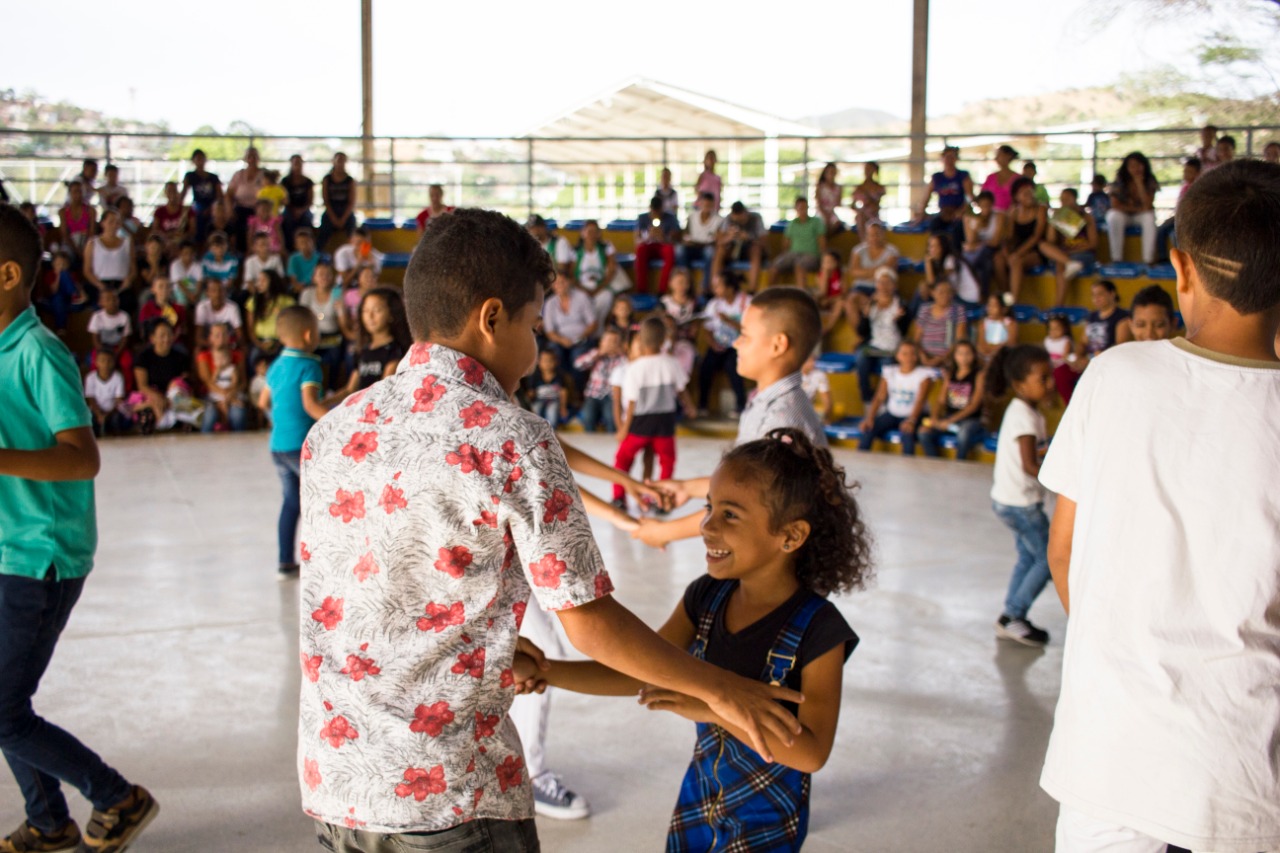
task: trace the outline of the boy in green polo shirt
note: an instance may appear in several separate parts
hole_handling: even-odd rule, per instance
[[[158,803],[143,787],[132,785],[71,734],[37,717],[30,702],[91,569],[97,540],[93,479],[99,469],[99,456],[75,361],[65,345],[38,321],[30,298],[42,255],[39,233],[15,206],[0,205],[0,608],[0,747],[24,795],[27,821],[0,842],[0,851],[71,851],[83,844],[94,851],[122,851],[158,813]],[[83,838],[60,789],[62,781],[74,786],[94,807]]]
[[[809,216],[807,198],[798,198],[795,202],[796,217],[787,223],[785,234],[785,251],[775,259],[772,268],[772,283],[777,283],[778,277],[794,272],[796,286],[807,289],[809,273],[818,272],[821,257],[826,251],[826,226],[823,219]]]

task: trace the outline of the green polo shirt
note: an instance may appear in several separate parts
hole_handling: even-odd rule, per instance
[[[790,251],[801,254],[818,255],[820,238],[825,235],[826,226],[823,220],[817,217],[810,216],[806,221],[801,222],[797,219],[790,220],[786,225],[785,235],[790,242]]]
[[[0,333],[0,449],[39,450],[54,446],[57,432],[92,425],[91,417],[83,395],[79,371],[68,348],[38,320],[34,307],[29,308]],[[97,530],[93,481],[41,482],[0,475],[0,574],[42,579],[52,565],[59,580],[85,577],[91,570],[97,542]]]

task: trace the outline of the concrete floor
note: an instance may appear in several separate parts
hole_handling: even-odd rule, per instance
[[[84,739],[132,779],[149,786],[162,803],[162,814],[133,849],[141,853],[318,851],[300,806],[294,764],[297,690],[296,587],[275,582],[274,523],[279,494],[264,435],[120,439],[105,443],[97,494],[101,541],[95,570],[36,699],[37,709]],[[840,451],[836,453],[862,484],[861,498],[879,545],[879,578],[872,590],[836,600],[863,641],[846,668],[842,719],[831,760],[815,778],[809,851],[1051,851],[1056,806],[1036,785],[1058,691],[1064,616],[1050,588],[1030,615],[1054,636],[1045,652],[995,641],[992,631],[1014,556],[1012,538],[989,510],[990,467]],[[692,726],[673,716],[641,711],[628,700],[556,695],[548,747],[551,765],[595,807],[592,819],[572,823],[538,820],[547,851],[658,851],[693,742]],[[687,583],[703,572],[701,542],[689,541],[657,554],[597,521],[592,524],[624,603],[654,625],[667,616]],[[709,439],[681,439],[678,475],[709,474],[723,444]],[[0,782],[0,828],[6,831],[23,819],[17,786]],[[575,435],[575,443],[609,460],[615,446],[609,437]],[[72,806],[83,821],[89,807],[76,796]]]

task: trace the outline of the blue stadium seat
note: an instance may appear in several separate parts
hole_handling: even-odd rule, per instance
[[[362,223],[365,228],[369,230],[393,230],[397,227],[394,220],[390,218],[366,218]]]
[[[1155,280],[1176,280],[1176,273],[1172,264],[1154,264],[1149,267],[1147,271],[1148,278]]]
[[[1174,329],[1183,328],[1185,324],[1184,325],[1183,317],[1180,311],[1175,311],[1173,315]]]
[[[1034,306],[1026,304],[1016,304],[1011,308],[1011,313],[1015,321],[1019,323],[1026,323],[1039,321],[1041,317],[1041,313],[1039,309]]]
[[[976,306],[968,309],[966,313],[966,319],[971,322],[983,320],[986,315],[986,308],[981,306]]]
[[[557,221],[558,220],[547,218],[545,221],[547,229],[550,231],[554,231],[559,227]]]
[[[829,438],[840,440],[858,440],[861,436],[861,432],[860,428],[861,418],[847,418],[836,423],[827,425],[824,430]]]
[[[787,224],[787,220],[781,220],[769,226],[769,231],[775,233],[781,233],[785,231]]]
[[[820,356],[815,363],[816,368],[828,373],[849,373],[856,370],[857,356],[851,353],[829,352]]]
[[[625,232],[630,231],[635,231],[637,220],[635,217],[628,219],[616,219],[608,223],[605,227],[605,231],[621,231]]]
[[[1130,225],[1125,228],[1125,236],[1141,236],[1142,230],[1140,226]]]
[[[984,448],[991,453],[995,453],[998,446],[998,435],[993,435],[986,438],[983,443]]]
[[[1071,306],[1073,307],[1059,307],[1045,312],[1042,316],[1043,321],[1047,323],[1051,316],[1064,316],[1070,325],[1077,325],[1085,322],[1090,312],[1087,308]]]
[[[635,253],[619,253],[614,256],[616,261],[619,265],[628,266],[633,266],[635,259]]]
[[[1027,275],[1034,277],[1048,274],[1052,274],[1053,270],[1052,266],[1048,265],[1036,265],[1027,270]]]
[[[1099,276],[1106,278],[1114,278],[1131,279],[1141,277],[1146,272],[1146,265],[1141,263],[1120,261],[1101,265],[1098,269]]]
[[[748,261],[738,261],[730,264],[729,268],[734,271],[739,272],[746,272],[750,270],[752,264]]]
[[[416,218],[408,218],[403,221],[400,228],[407,230],[418,230],[418,227]]]
[[[904,257],[899,257],[897,267],[899,273],[906,272],[911,272],[923,274],[925,265],[923,260],[919,261],[913,261],[912,259]]]
[[[583,227],[586,220],[578,219],[567,221],[561,228],[564,230],[571,231],[580,231]]]
[[[395,253],[388,253],[383,257],[383,269],[406,269],[412,253],[402,252]]]
[[[952,433],[948,432],[942,434],[939,439],[939,443],[941,447],[954,450],[958,447],[958,436]]]
[[[643,313],[655,310],[659,303],[659,297],[653,294],[641,293],[631,293],[631,299],[634,310],[638,313]]]
[[[928,229],[927,223],[903,223],[892,226],[890,230],[894,233],[909,234],[918,234],[927,233]]]
[[[893,445],[899,446],[903,443],[902,433],[897,430],[890,431],[884,436],[884,440]]]

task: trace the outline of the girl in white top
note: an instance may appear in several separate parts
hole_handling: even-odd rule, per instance
[[[1037,408],[1052,390],[1052,365],[1047,351],[1031,344],[999,349],[988,368],[984,395],[989,429],[998,421],[999,429],[991,495],[995,514],[1014,534],[1017,556],[1003,610],[995,626],[997,637],[1040,648],[1049,642],[1049,634],[1026,619],[1032,604],[1051,578],[1048,560],[1049,521],[1043,509],[1044,491],[1038,480],[1041,452],[1047,441],[1045,419]]]
[[[101,233],[88,241],[85,252],[84,275],[87,281],[100,292],[105,286],[116,290],[127,290],[132,284],[136,269],[132,243],[128,236],[122,236],[120,232],[121,221],[118,213],[113,209],[108,209],[101,218]]]
[[[1008,308],[998,294],[993,293],[987,298],[986,313],[982,326],[982,333],[977,344],[978,350],[984,361],[992,358],[999,349],[1017,341],[1017,323],[1008,315]]]
[[[895,430],[901,435],[903,455],[914,456],[917,428],[929,396],[929,391],[935,375],[934,371],[921,364],[919,349],[913,341],[902,341],[897,348],[896,365],[883,368],[880,383],[867,409],[867,413],[861,425],[860,450],[867,451],[871,449],[875,440],[882,439]]]

